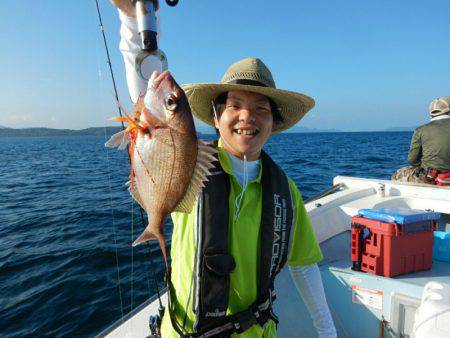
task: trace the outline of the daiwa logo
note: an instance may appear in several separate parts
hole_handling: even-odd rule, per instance
[[[281,263],[280,256],[284,255],[286,249],[287,237],[286,233],[287,227],[287,216],[286,199],[281,199],[281,196],[278,194],[274,194],[274,209],[273,240],[272,251],[271,266],[270,273],[272,274],[278,269]]]
[[[215,317],[213,318],[221,317],[225,316],[226,312],[227,311],[219,311],[219,310],[217,307],[214,312],[206,312],[205,317]]]

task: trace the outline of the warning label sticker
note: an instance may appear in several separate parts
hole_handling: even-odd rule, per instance
[[[364,288],[355,285],[351,285],[352,291],[352,303],[366,306],[374,308],[382,311],[383,305],[383,292],[379,290],[376,290]]]

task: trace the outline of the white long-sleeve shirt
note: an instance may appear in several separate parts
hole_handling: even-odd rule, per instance
[[[295,284],[312,318],[315,327],[320,338],[333,338],[337,337],[335,327],[326,300],[320,273],[317,263],[309,266],[290,266],[289,269]],[[122,24],[120,31],[121,38],[120,43],[120,50],[123,56],[125,65],[127,82],[131,100],[135,103],[139,97],[143,95],[147,89],[147,82],[139,76],[135,69],[135,59],[140,51],[140,39],[137,27],[137,22],[135,18],[129,17],[119,10],[119,16]],[[241,184],[243,184],[244,174],[244,166],[242,161],[231,155],[229,156],[234,158],[231,162],[235,176],[239,179]],[[147,62],[141,67],[145,67],[144,73],[148,73],[148,78],[153,70],[161,71],[161,63],[154,58],[148,58]],[[259,161],[251,162],[247,175],[247,182],[255,179],[259,172]]]
[[[139,97],[144,95],[146,93],[148,82],[141,77],[136,70],[135,65],[136,56],[141,52],[140,41],[140,37],[138,31],[138,27],[136,18],[127,16],[119,10],[119,15],[121,22],[120,34],[121,38],[119,47],[124,59],[127,83],[130,96],[132,102],[136,103]],[[159,59],[153,56],[149,56],[143,60],[141,67],[141,71],[145,76],[146,78],[150,78],[151,73],[154,71],[162,72],[162,64]]]

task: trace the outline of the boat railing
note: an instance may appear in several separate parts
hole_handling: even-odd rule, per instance
[[[345,184],[343,183],[339,183],[335,185],[334,185],[330,188],[322,192],[321,193],[310,198],[303,202],[306,204],[314,201],[324,197],[335,193],[336,192],[343,190],[347,188]]]

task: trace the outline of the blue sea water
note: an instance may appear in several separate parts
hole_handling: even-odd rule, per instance
[[[143,230],[139,212],[124,186],[129,170],[127,153],[104,148],[105,137],[66,137],[0,138],[0,337],[47,336],[51,337],[66,336],[79,337],[95,335],[155,293],[154,276],[162,285],[163,265],[159,249],[156,244],[151,244],[153,265],[145,246],[131,247],[130,242]],[[341,175],[388,179],[395,169],[405,164],[411,133],[407,132],[284,134],[272,136],[265,148],[295,182],[306,199],[331,186],[333,177]]]

